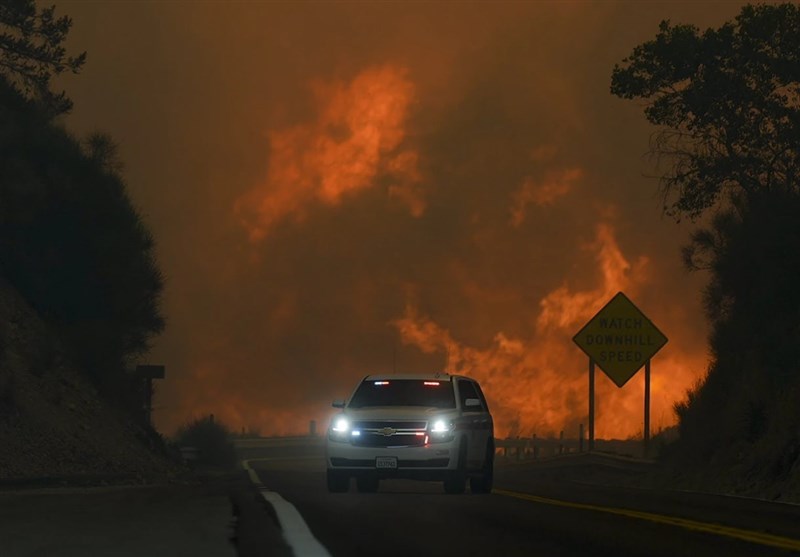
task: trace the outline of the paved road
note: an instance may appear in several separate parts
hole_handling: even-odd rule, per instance
[[[490,495],[445,495],[440,484],[395,480],[383,481],[377,494],[328,494],[325,488],[322,447],[295,442],[290,445],[254,446],[241,451],[266,487],[295,505],[313,534],[333,556],[444,556],[523,555],[615,557],[628,556],[740,556],[745,557],[800,554],[800,507],[749,500],[693,494],[590,485],[591,471],[563,474],[547,468],[518,465],[498,467],[495,492]]]
[[[0,557],[235,557],[236,550],[229,540],[231,533],[231,504],[226,486],[196,486],[162,485],[162,486],[30,489],[0,492]]]

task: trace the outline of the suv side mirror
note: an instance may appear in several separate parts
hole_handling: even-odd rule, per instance
[[[345,401],[343,400],[334,400],[332,403],[332,407],[337,408],[344,408],[345,406]]]
[[[465,407],[469,409],[480,409],[481,405],[481,403],[479,399],[475,398],[467,398],[465,401]]]

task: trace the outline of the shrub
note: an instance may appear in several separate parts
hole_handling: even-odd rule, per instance
[[[47,119],[34,104],[19,96],[9,84],[0,77],[0,272],[47,322],[63,341],[66,357],[90,376],[98,387],[117,399],[129,388],[124,376],[126,364],[147,351],[152,338],[163,330],[164,322],[160,307],[163,278],[155,260],[155,241],[129,197],[109,138],[99,135],[90,136],[87,146]]]
[[[179,446],[188,447],[193,447],[197,449],[197,464],[203,466],[217,467],[227,469],[236,466],[236,456],[230,431],[224,424],[214,420],[213,415],[205,418],[196,419],[188,424],[181,427],[176,434],[175,440]]]

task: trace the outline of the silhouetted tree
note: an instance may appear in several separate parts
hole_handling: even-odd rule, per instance
[[[126,362],[147,350],[150,341],[164,326],[159,303],[164,280],[155,260],[153,238],[129,198],[119,172],[112,141],[103,135],[82,144],[52,122],[36,101],[25,99],[0,76],[0,271],[62,336],[73,361],[94,378],[98,384],[119,392],[128,387],[124,374]]]
[[[100,167],[106,171],[113,174],[121,174],[125,166],[119,158],[118,146],[111,136],[105,133],[99,132],[95,132],[90,134],[83,142],[88,155],[92,159],[97,162]]]
[[[0,4],[0,72],[17,91],[43,105],[50,115],[57,115],[70,111],[72,103],[63,91],[58,93],[50,90],[50,79],[66,71],[77,73],[85,61],[86,56],[85,52],[73,57],[67,56],[63,44],[73,23],[68,16],[55,17],[55,6],[38,10],[33,0],[3,0]]]
[[[613,69],[611,92],[624,99],[646,99],[645,114],[648,120],[659,127],[651,143],[652,152],[669,163],[669,168],[662,178],[666,212],[675,216],[696,217],[728,194],[757,195],[766,191],[798,191],[798,175],[800,132],[800,8],[793,4],[745,6],[734,21],[701,33],[692,25],[671,25],[669,21],[662,21],[655,39],[635,47],[631,55]]]
[[[796,403],[800,388],[800,289],[796,287],[800,272],[800,195],[784,192],[774,192],[744,202],[743,197],[735,197],[729,207],[714,214],[710,227],[693,232],[691,244],[684,249],[685,264],[691,269],[708,269],[711,278],[704,292],[704,304],[712,326],[710,341],[712,360],[706,380],[693,394],[689,402],[678,406],[682,436],[698,445],[703,452],[742,439],[754,443],[775,428],[794,428],[795,436],[800,429],[800,415]]]
[[[694,26],[662,22],[655,39],[640,45],[612,73],[611,93],[627,99],[644,99],[646,119],[659,127],[651,142],[652,153],[669,164],[661,178],[666,212],[676,218],[697,217],[715,207],[709,226],[694,232],[682,255],[689,270],[707,269],[710,279],[704,293],[704,306],[711,325],[710,346],[712,358],[707,375],[676,408],[680,421],[682,455],[696,457],[704,464],[717,461],[718,468],[734,469],[741,477],[772,479],[787,474],[800,457],[800,290],[796,286],[800,273],[800,184],[797,177],[800,160],[800,8],[794,4],[745,6],[734,21],[701,33]]]

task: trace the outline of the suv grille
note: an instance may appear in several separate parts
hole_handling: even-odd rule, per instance
[[[427,422],[421,421],[410,422],[388,421],[362,421],[353,424],[353,431],[361,434],[351,436],[351,443],[356,446],[375,447],[423,446],[425,442],[427,426]]]

